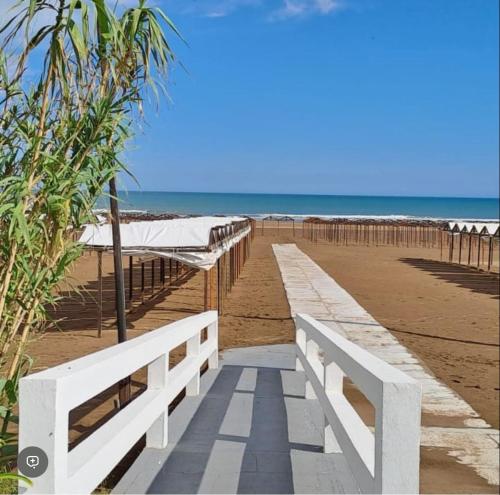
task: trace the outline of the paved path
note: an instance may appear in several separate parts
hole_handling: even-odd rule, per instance
[[[317,400],[304,400],[304,373],[294,371],[295,353],[293,345],[275,345],[227,350],[222,354],[218,370],[209,370],[203,376],[200,396],[185,397],[169,417],[169,446],[163,450],[145,449],[115,488],[113,493],[358,493],[357,486],[341,453],[322,454],[323,415]]]
[[[422,427],[422,446],[449,448],[449,454],[455,457],[462,463],[467,464],[474,468],[478,474],[492,484],[499,484],[499,462],[498,457],[499,431],[491,428],[470,405],[443,383],[436,379],[410,351],[405,347],[386,329],[382,326],[321,268],[315,263],[294,244],[272,245],[285,287],[292,315],[299,313],[306,313],[326,324],[360,346],[418,380],[422,385],[423,392],[422,405],[423,413],[447,418],[451,425],[459,424],[459,428]]]

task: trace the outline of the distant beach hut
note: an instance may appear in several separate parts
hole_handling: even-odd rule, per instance
[[[494,252],[495,242],[498,243],[500,236],[500,223],[449,222],[446,230],[449,237],[449,255],[448,262],[454,262],[455,238],[458,237],[458,262],[460,265],[462,261],[463,243],[463,238],[467,239],[467,264],[470,265],[473,261],[473,255],[476,254],[476,265],[478,269],[485,260],[484,250],[486,245],[487,255],[487,271],[491,271],[494,259]],[[476,247],[476,253],[473,252]]]

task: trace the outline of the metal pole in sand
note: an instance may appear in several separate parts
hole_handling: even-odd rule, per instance
[[[123,271],[119,213],[115,178],[113,176],[109,182],[111,219],[113,242],[113,249],[115,284],[116,315],[117,317],[117,335],[119,343],[127,341],[127,334],[125,308],[125,298],[124,275]],[[120,407],[123,407],[130,399],[130,376],[119,382],[119,397]]]

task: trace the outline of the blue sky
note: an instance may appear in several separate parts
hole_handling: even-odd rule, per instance
[[[499,122],[498,75],[498,0],[154,0],[173,19],[189,45],[173,41],[178,56],[188,71],[177,66],[171,75],[169,90],[172,102],[164,102],[158,113],[152,109],[126,158],[142,190],[337,194],[461,196],[498,196]],[[124,177],[122,187],[138,189],[134,183]],[[128,5],[135,0],[120,0]]]

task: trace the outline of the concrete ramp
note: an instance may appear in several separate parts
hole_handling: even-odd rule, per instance
[[[340,450],[327,454],[322,453],[324,418],[317,400],[304,400],[305,379],[303,372],[295,372],[295,353],[293,344],[230,349],[224,352],[218,370],[208,370],[202,377],[200,396],[185,397],[169,417],[169,446],[165,449],[145,449],[115,488],[113,493],[355,493],[360,492]]]

